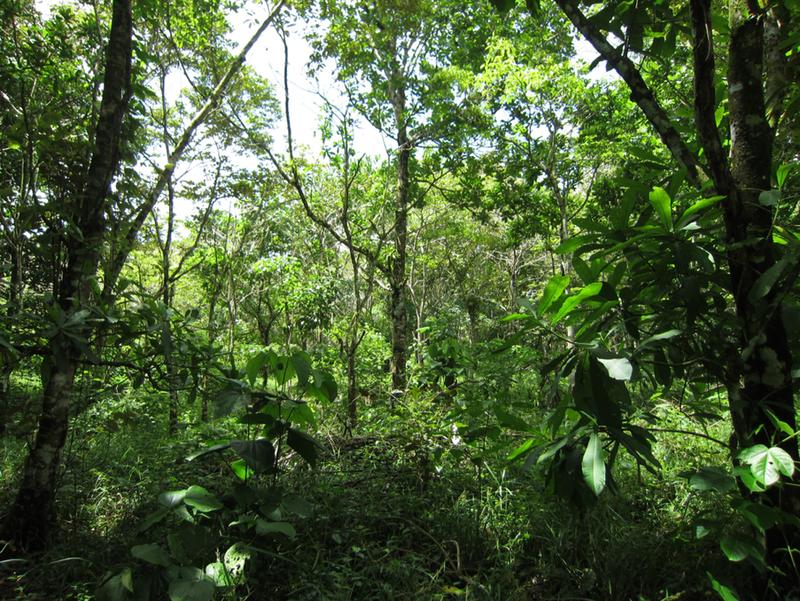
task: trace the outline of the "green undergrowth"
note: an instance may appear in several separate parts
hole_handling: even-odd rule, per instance
[[[457,599],[512,601],[529,599],[660,600],[709,598],[706,571],[737,577],[722,559],[714,541],[696,539],[693,522],[706,511],[725,511],[689,489],[680,472],[694,461],[703,461],[717,452],[707,439],[675,433],[660,433],[657,453],[665,468],[655,476],[622,461],[616,472],[617,493],[605,493],[595,507],[580,512],[547,493],[541,473],[501,461],[470,461],[468,453],[431,453],[432,441],[407,430],[393,434],[361,433],[351,438],[319,435],[324,450],[315,470],[301,465],[281,475],[283,487],[302,496],[313,508],[308,518],[294,517],[295,538],[274,543],[251,556],[242,584],[217,591],[220,599],[346,600]],[[69,444],[58,499],[61,522],[60,538],[47,555],[15,558],[3,564],[2,599],[89,600],[104,576],[131,564],[130,547],[160,539],[167,525],[139,532],[143,519],[159,506],[155,500],[160,492],[199,484],[224,499],[234,480],[226,462],[213,455],[189,463],[183,459],[215,433],[207,426],[189,427],[168,439],[161,424],[149,418],[146,405],[126,407],[128,424],[108,427],[114,421],[90,411],[78,418]],[[3,501],[8,502],[15,483],[7,476],[20,461],[25,445],[6,438],[3,448]],[[130,399],[109,410],[119,413]]]

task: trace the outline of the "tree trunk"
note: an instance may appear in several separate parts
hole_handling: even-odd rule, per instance
[[[731,36],[729,50],[728,82],[731,137],[730,171],[733,184],[728,194],[724,209],[732,292],[741,326],[740,354],[731,379],[740,383],[729,399],[736,439],[740,449],[759,443],[769,447],[779,444],[797,461],[799,457],[796,438],[785,436],[773,423],[768,414],[772,413],[794,430],[797,426],[793,396],[792,361],[781,309],[780,286],[774,285],[763,298],[753,298],[752,291],[759,277],[776,264],[776,254],[772,238],[773,209],[758,202],[760,193],[771,188],[773,133],[767,119],[763,87],[764,26],[761,17],[749,13],[745,1],[730,4]],[[786,525],[770,529],[767,533],[767,551],[770,564],[789,574],[789,580],[781,583],[782,593],[787,595],[797,570],[786,547],[800,548],[800,530]],[[800,515],[800,497],[797,486],[786,486],[769,490],[769,502],[792,515]]]
[[[394,231],[394,257],[392,258],[390,287],[391,291],[390,307],[392,331],[392,357],[391,368],[393,399],[406,388],[407,321],[406,316],[406,266],[407,226],[409,191],[409,166],[411,150],[406,121],[406,105],[405,90],[400,86],[395,92],[393,100],[397,130],[397,180]]]
[[[82,334],[87,336],[90,330],[79,312],[89,306],[93,280],[97,271],[105,230],[106,201],[110,185],[119,163],[119,151],[122,122],[127,109],[130,91],[132,26],[130,0],[113,0],[112,21],[106,56],[103,94],[95,134],[93,151],[83,190],[70,217],[82,235],[70,237],[66,245],[67,261],[63,272],[58,295],[58,304],[67,317],[75,319]],[[55,516],[54,497],[61,452],[68,432],[70,397],[82,351],[61,333],[51,338],[46,359],[51,367],[49,377],[43,377],[44,391],[37,435],[24,466],[20,489],[4,523],[4,537],[12,539],[23,549],[41,548],[46,545]]]

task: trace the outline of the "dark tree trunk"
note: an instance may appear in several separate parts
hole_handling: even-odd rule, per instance
[[[606,41],[594,24],[582,14],[576,0],[555,0],[564,13],[629,85],[632,96],[694,185],[724,197],[723,206],[731,292],[740,326],[737,340],[731,341],[732,355],[726,378],[736,449],[746,448],[755,444],[780,445],[798,462],[797,438],[784,435],[774,424],[769,412],[796,431],[792,361],[782,311],[782,297],[794,277],[779,279],[766,294],[753,293],[755,284],[766,271],[776,265],[777,255],[772,238],[773,208],[759,203],[760,193],[770,189],[774,133],[771,126],[777,124],[782,106],[782,85],[788,81],[784,53],[774,51],[781,37],[774,9],[764,12],[755,2],[732,0],[729,4],[730,35],[727,81],[731,142],[730,156],[722,145],[714,115],[716,107],[711,0],[691,0],[695,86],[694,91],[696,125],[707,166],[700,165],[653,96],[634,64]],[[800,548],[800,530],[785,523],[767,530],[768,562],[780,572],[774,581],[773,598],[787,598],[797,590],[797,569],[787,548]],[[793,516],[800,515],[800,488],[794,484],[772,487],[761,499]],[[765,73],[764,58],[771,73]],[[770,98],[765,102],[765,87]]]
[[[728,80],[731,139],[730,170],[733,184],[724,208],[732,292],[741,326],[740,355],[730,379],[739,383],[729,400],[737,442],[740,448],[762,443],[768,447],[780,444],[797,463],[799,457],[796,437],[786,437],[770,418],[769,411],[796,431],[796,416],[792,375],[792,360],[781,308],[780,286],[776,285],[762,298],[754,298],[751,293],[758,278],[776,264],[776,253],[772,237],[773,209],[758,202],[760,193],[771,188],[773,132],[768,122],[763,88],[764,24],[762,17],[750,14],[745,2],[731,2],[730,13],[731,36],[729,50]],[[781,595],[789,596],[798,573],[787,547],[800,548],[800,530],[788,525],[780,525],[767,531],[767,553],[770,564],[782,570],[789,578],[779,577]],[[791,515],[800,515],[800,495],[796,486],[772,487],[768,493],[769,502]]]
[[[81,233],[80,237],[72,236],[66,243],[66,262],[58,294],[58,304],[67,316],[75,316],[80,324],[79,312],[88,307],[91,296],[91,282],[97,271],[105,230],[106,201],[110,185],[119,163],[120,136],[123,118],[127,110],[130,88],[132,25],[130,0],[114,0],[110,34],[106,55],[103,96],[94,138],[94,147],[83,190],[70,217]],[[51,368],[49,376],[42,379],[44,390],[38,432],[24,467],[20,489],[4,523],[4,534],[24,550],[46,546],[55,517],[54,497],[61,452],[68,432],[70,397],[82,351],[59,333],[50,342],[47,360]],[[84,324],[81,334],[87,336],[91,329]]]
[[[390,288],[391,292],[390,306],[392,333],[392,354],[391,369],[393,398],[406,388],[407,335],[406,302],[406,290],[407,224],[409,196],[409,166],[411,149],[406,122],[406,105],[405,90],[401,87],[394,91],[393,100],[397,130],[397,180],[394,231],[394,240],[395,252],[392,259]]]

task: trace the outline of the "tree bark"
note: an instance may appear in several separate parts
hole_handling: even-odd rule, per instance
[[[764,26],[762,19],[749,11],[745,1],[730,3],[730,28],[728,79],[731,138],[730,169],[733,185],[724,206],[731,288],[741,326],[740,356],[734,367],[733,379],[740,383],[729,400],[738,445],[742,448],[761,443],[769,447],[780,444],[797,463],[799,457],[796,437],[787,438],[773,423],[768,414],[772,413],[795,431],[797,427],[792,376],[792,360],[782,313],[778,286],[773,286],[763,298],[755,298],[752,292],[759,277],[776,264],[776,252],[772,238],[773,208],[759,203],[759,194],[771,188],[773,132],[768,122],[763,84]],[[788,595],[797,572],[785,547],[800,547],[800,529],[786,525],[780,525],[767,531],[767,551],[770,564],[790,575],[788,580],[779,576],[781,595]],[[792,515],[800,515],[800,497],[797,486],[773,487],[767,494],[769,502]]]
[[[392,94],[397,132],[397,169],[394,229],[394,255],[392,259],[390,288],[391,292],[390,311],[392,330],[391,342],[392,346],[391,376],[392,380],[392,398],[405,391],[407,379],[406,374],[407,347],[406,288],[407,228],[409,193],[409,168],[411,149],[406,120],[406,101],[405,90],[400,83],[401,79],[397,77],[397,84]]]
[[[96,276],[106,228],[105,213],[109,188],[119,163],[122,122],[127,110],[130,92],[132,33],[131,0],[113,0],[111,27],[105,61],[104,85],[98,120],[94,134],[94,146],[82,193],[75,204],[72,215],[68,215],[80,232],[80,236],[72,236],[66,243],[66,264],[62,276],[57,301],[67,319],[75,318],[79,332],[86,337],[90,331],[79,313],[91,305],[92,281]],[[60,332],[50,340],[48,361],[51,368],[49,376],[43,379],[42,411],[35,441],[24,466],[20,490],[4,524],[4,534],[23,549],[41,548],[46,545],[55,518],[54,497],[61,452],[68,432],[70,401],[76,370],[83,353],[79,347]]]

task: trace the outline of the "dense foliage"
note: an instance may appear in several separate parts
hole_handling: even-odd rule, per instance
[[[649,2],[386,0],[331,0],[266,3],[214,0],[5,1],[0,11],[0,598],[207,601],[214,599],[800,599],[800,501],[796,396],[800,334],[798,197],[800,193],[800,4],[794,0]],[[319,113],[298,109],[296,48],[307,50],[307,84],[318,88]],[[300,145],[296,134],[314,128],[319,145]]]

